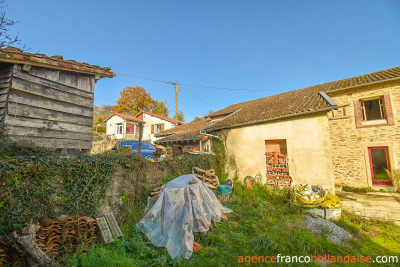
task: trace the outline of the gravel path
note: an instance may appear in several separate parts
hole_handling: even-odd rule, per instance
[[[348,231],[332,222],[319,217],[316,218],[308,214],[309,215],[305,215],[303,223],[305,228],[308,229],[315,234],[319,235],[326,234],[328,239],[333,243],[341,245],[345,245],[347,241],[351,240],[353,237]]]

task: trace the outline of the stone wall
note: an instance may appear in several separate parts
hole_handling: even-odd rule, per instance
[[[388,82],[378,84],[358,87],[353,89],[344,90],[336,92],[332,92],[328,94],[338,105],[338,108],[328,113],[329,123],[329,128],[332,150],[332,158],[333,170],[336,184],[348,185],[359,187],[372,187],[372,182],[368,151],[368,147],[388,146],[389,150],[389,157],[391,165],[391,169],[399,169],[400,163],[400,82]],[[359,100],[382,97],[390,102],[390,107],[386,107],[388,115],[388,123],[382,123],[375,125],[361,126]]]
[[[106,141],[108,140],[104,140],[100,141],[94,142],[92,144],[91,154],[98,154],[107,151],[111,150],[116,144],[119,140],[112,140]]]

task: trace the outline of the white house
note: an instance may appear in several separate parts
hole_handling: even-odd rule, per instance
[[[143,132],[143,139],[145,140],[149,140],[153,143],[154,141],[158,139],[158,138],[154,136],[154,135],[175,127],[175,120],[174,120],[170,118],[149,112],[145,111],[143,111],[138,114],[134,117],[140,120],[145,122]]]
[[[106,123],[106,135],[114,139],[137,140],[139,136],[139,124],[144,123],[142,140],[153,142],[157,139],[154,134],[160,133],[164,131],[172,128],[175,126],[175,122],[173,119],[163,116],[144,111],[143,111],[135,116],[119,113],[114,113],[109,116],[104,122]]]
[[[144,122],[134,116],[126,114],[118,113],[113,113],[104,121],[106,124],[106,135],[111,137],[113,139],[126,139],[133,140],[138,139],[139,133],[139,129],[138,125]]]

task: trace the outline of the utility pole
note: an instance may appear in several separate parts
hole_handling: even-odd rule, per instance
[[[178,125],[178,83],[176,80],[175,85],[175,117],[176,125]]]

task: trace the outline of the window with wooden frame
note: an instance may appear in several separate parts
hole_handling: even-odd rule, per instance
[[[155,124],[151,125],[151,132],[152,134],[156,134],[164,131],[164,125],[163,123],[161,124]]]
[[[356,124],[357,128],[377,126],[394,125],[394,121],[393,116],[390,99],[390,95],[386,95],[378,97],[358,100],[354,101],[355,116]]]
[[[383,97],[379,97],[381,98],[376,99],[361,101],[362,115],[362,120],[365,121],[382,120],[382,119],[386,120],[386,115],[384,109],[383,101]]]

